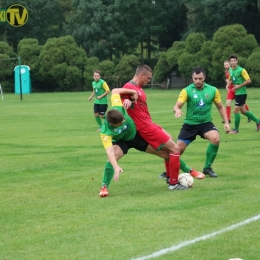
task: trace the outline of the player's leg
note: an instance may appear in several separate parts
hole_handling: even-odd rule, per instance
[[[228,133],[232,134],[236,134],[239,133],[240,119],[240,111],[241,107],[245,104],[245,96],[243,95],[236,95],[235,98],[234,116],[235,118],[235,126],[233,130]]]
[[[203,171],[203,173],[208,175],[211,177],[217,177],[217,175],[212,169],[212,165],[217,155],[217,154],[219,147],[220,140],[219,133],[216,129],[212,122],[205,124],[204,128],[201,133],[202,137],[209,140],[209,142],[210,142],[206,151],[206,159]]]
[[[249,108],[247,104],[245,104],[245,107],[246,111],[249,111]],[[252,121],[249,117],[247,121],[248,123]]]
[[[158,125],[153,123],[154,124],[150,125],[149,129],[143,129],[138,131],[141,137],[150,144],[153,148],[157,150],[161,150],[165,151],[169,153],[169,161],[168,163],[166,159],[165,161],[165,166],[167,175],[169,171],[170,184],[168,188],[171,189],[185,189],[185,187],[179,184],[178,183],[178,178],[180,166],[180,153],[179,148],[175,142],[171,139],[171,136]]]
[[[198,179],[202,179],[206,176],[204,174],[194,169],[187,165],[183,159],[180,159],[180,169],[184,172],[189,173],[194,177]],[[184,140],[178,139],[177,142],[178,147],[179,145],[180,151],[181,156],[182,154],[185,150],[187,146],[191,143],[191,140]]]
[[[113,179],[114,173],[114,169],[112,165],[108,160],[105,164],[103,175],[102,184],[100,191],[100,195],[101,197],[105,197],[108,196],[108,189],[112,179]],[[123,144],[117,144],[113,145],[114,154],[117,161],[124,156],[124,150],[127,149]]]
[[[99,107],[99,113],[98,111],[101,124],[100,127],[101,129],[102,123],[103,118],[104,119],[106,111],[107,111],[108,105],[106,104],[100,104]]]
[[[100,105],[98,104],[94,104],[94,113],[95,119],[99,127],[100,128],[96,131],[100,131],[100,130],[102,123],[101,119],[99,115],[99,114]]]
[[[243,104],[245,105],[241,107],[241,110],[240,110],[243,115],[247,116],[249,123],[252,119],[257,125],[257,131],[259,131],[260,127],[260,121],[252,112],[247,110],[246,108],[246,104]]]
[[[229,123],[231,123],[231,105],[232,99],[227,99],[226,102],[226,112]]]

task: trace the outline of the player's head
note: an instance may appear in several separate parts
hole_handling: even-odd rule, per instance
[[[99,70],[95,70],[93,76],[94,80],[97,81],[100,79],[101,72]]]
[[[198,89],[202,88],[203,87],[206,75],[205,74],[205,69],[204,71],[203,67],[198,66],[196,67],[192,70],[192,76],[193,82]]]
[[[229,70],[230,66],[230,64],[228,60],[225,60],[224,62],[224,66],[225,70]]]
[[[135,78],[139,79],[138,80],[138,82],[137,82],[140,86],[144,86],[148,84],[150,81],[152,77],[152,69],[147,65],[141,65],[137,67],[135,74]]]
[[[109,124],[113,126],[117,127],[123,124],[124,120],[124,118],[123,114],[119,111],[115,109],[113,109],[109,110],[106,114],[106,118]]]
[[[238,59],[237,55],[233,54],[232,53],[229,57],[229,61],[232,68],[235,68],[236,67],[238,63]]]

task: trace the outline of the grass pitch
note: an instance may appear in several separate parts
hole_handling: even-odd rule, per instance
[[[106,260],[143,258],[163,249],[169,248],[224,229],[223,233],[169,252],[155,259],[176,259],[214,260],[238,257],[244,260],[258,259],[260,244],[260,220],[255,221],[228,231],[230,226],[251,218],[260,214],[260,184],[259,173],[260,143],[260,132],[256,132],[255,122],[247,123],[246,116],[241,118],[240,134],[226,136],[217,109],[213,107],[213,121],[219,129],[221,137],[221,145],[213,167],[219,177],[214,179],[207,177],[203,180],[196,180],[192,189],[185,191],[169,191],[164,180],[157,178],[164,168],[162,159],[133,150],[120,161],[120,165],[124,170],[119,181],[111,183],[108,198],[99,198],[99,192],[106,155],[101,142],[93,114],[93,103],[86,100],[91,93],[61,93],[24,95],[21,102],[18,95],[6,94],[0,104],[1,111],[0,178],[0,226],[1,230],[0,243],[0,260],[51,259],[71,259]],[[172,110],[180,90],[155,90],[147,89],[149,109],[153,120],[162,126],[176,139],[184,119],[175,119]],[[182,157],[189,165],[199,170],[203,169],[208,141],[198,138],[188,147]],[[247,103],[254,114],[260,117],[259,105],[260,89],[249,88]],[[225,102],[225,90],[221,90],[223,104]],[[231,127],[234,121],[233,115]]]

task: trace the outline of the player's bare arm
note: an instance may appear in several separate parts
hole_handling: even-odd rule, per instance
[[[234,85],[234,90],[236,90],[251,83],[251,79],[250,78],[246,80],[246,81],[239,85]]]
[[[91,95],[88,99],[90,101],[91,101],[95,94],[94,89]]]
[[[231,81],[228,79],[226,79],[226,88],[228,92],[229,90],[229,88],[231,84]]]
[[[97,99],[100,99],[109,94],[110,90],[107,90],[106,92],[99,96],[97,96]]]
[[[181,110],[182,107],[184,103],[183,103],[179,101],[177,101],[173,109],[174,115],[175,113],[175,118],[178,118],[182,116],[183,114],[183,112]]]
[[[114,152],[113,146],[111,146],[107,148],[106,151],[108,158],[108,159],[112,165],[114,169],[114,180],[117,181],[119,180],[119,176],[122,171],[123,173],[123,169],[118,165]]]
[[[224,122],[224,129],[226,132],[227,133],[231,132],[230,131],[230,127],[227,116],[225,108],[223,104],[222,103],[222,102],[218,103],[215,103],[216,106],[218,110],[220,115],[222,118]]]

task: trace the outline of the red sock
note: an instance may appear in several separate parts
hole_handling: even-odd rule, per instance
[[[230,120],[231,108],[230,106],[226,106],[226,112],[228,120]]]
[[[249,108],[247,104],[245,104],[245,107],[248,112],[249,110]]]
[[[169,170],[169,160],[167,159],[168,160],[164,160],[166,172],[166,177],[170,177]]]
[[[178,178],[180,167],[180,154],[170,154],[169,157],[169,169],[170,179],[169,183],[172,185],[177,184],[178,182]]]

